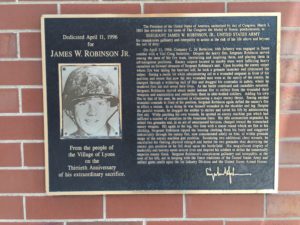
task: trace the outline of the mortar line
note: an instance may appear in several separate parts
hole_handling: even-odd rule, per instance
[[[115,220],[107,220],[93,219],[87,220],[89,219],[79,220],[80,219],[74,220],[61,220],[57,219],[45,220],[34,219],[28,220],[27,218],[26,222],[24,219],[0,219],[0,223],[20,223],[24,222],[31,223],[50,223],[48,222],[55,223],[60,223],[64,224],[73,223],[80,223],[84,224],[84,222],[88,223],[99,222],[120,222],[120,223],[127,222],[139,222],[143,224],[144,221],[142,220],[127,220],[123,219]]]
[[[20,32],[16,33],[17,48],[17,58],[21,58],[20,45],[20,33],[18,33]]]
[[[21,146],[21,165],[23,169],[25,168],[24,159],[24,144],[22,141]]]
[[[183,196],[182,202],[183,200],[182,204],[183,206],[182,210],[183,208],[183,213],[182,211],[183,215],[183,218],[186,218],[186,194],[181,195]]]
[[[126,219],[128,221],[132,220],[137,221],[137,220],[142,221],[148,221],[146,220],[153,221],[157,221],[157,219],[163,220],[166,221],[180,221],[182,220],[187,221],[191,220],[192,221],[198,221],[209,220],[216,221],[231,220],[234,218],[200,218],[194,217],[196,218],[182,218],[180,217],[176,218],[172,217],[174,218],[122,218],[116,218],[118,219],[112,218],[108,218],[104,219],[104,218],[98,220],[106,221],[105,220],[115,221],[122,220]],[[0,193],[1,197],[5,196],[16,197],[24,197],[22,196],[29,197],[34,197],[39,196],[44,197],[49,195],[43,192],[39,193],[29,193],[23,192],[25,193]],[[250,218],[244,217],[246,218],[240,218],[238,219],[250,220],[254,220],[265,219],[274,220],[287,219],[282,217],[273,218],[269,218],[259,217],[254,218],[248,217]],[[279,191],[278,194],[287,196],[300,194],[300,191],[289,191],[291,192],[285,191]],[[295,217],[292,219],[300,219],[300,217]],[[94,196],[92,195],[91,195],[89,196]]]
[[[40,30],[38,29],[23,29],[25,30],[19,29],[2,29],[1,31],[0,29],[0,33],[27,33],[36,32],[40,32]]]
[[[281,110],[280,114],[282,115],[287,114],[300,114],[300,110]]]
[[[106,195],[103,195],[102,203],[103,205],[103,219],[106,219],[107,215],[106,214]]]
[[[222,221],[226,219],[224,218],[184,218],[181,217],[177,218],[144,218],[144,219],[146,223],[156,221],[185,221],[185,222],[188,221]],[[108,219],[107,221],[109,221]]]
[[[10,193],[2,193],[1,192],[0,197],[24,197],[22,196],[27,197],[41,197],[50,196],[44,193],[33,193],[35,194],[21,193],[16,194],[12,193],[14,194]]]
[[[27,217],[26,212],[26,198],[27,197],[23,196],[23,217],[26,222]]]
[[[287,55],[282,55],[281,54],[280,59],[296,59],[296,60],[300,59],[300,55],[286,54]]]
[[[300,191],[279,191],[278,194],[283,195],[299,195],[300,193]]]
[[[300,168],[300,164],[281,164],[280,163],[279,168],[292,168],[290,169],[295,168]]]
[[[23,143],[21,142],[28,143],[44,143],[44,140],[0,140],[0,143]]]
[[[269,221],[286,221],[299,220],[300,218],[300,217],[283,217],[265,218],[261,217],[251,218],[232,218],[228,217],[230,218],[190,218],[186,219],[178,218],[146,218],[148,219],[142,218],[129,218],[107,219],[81,219],[80,222],[134,222],[155,221],[187,221],[218,221],[222,222],[226,220],[227,222],[232,221],[262,221],[260,220]],[[73,222],[79,222],[78,219],[54,219],[50,221],[53,222],[63,222],[61,223],[68,222],[66,223]],[[24,220],[20,219],[0,219],[0,222],[24,222]],[[49,222],[49,219],[27,219],[26,222]]]
[[[276,220],[280,221],[283,220],[281,221],[290,220],[299,220],[300,218],[300,217],[278,217],[268,218],[259,217],[255,218],[225,218],[222,220],[226,221],[226,223],[232,221],[262,221],[260,220],[269,221],[278,221]],[[194,221],[203,221],[195,218],[194,220],[194,218],[189,220]],[[205,218],[202,220],[207,220],[207,222],[209,218],[205,219]],[[218,219],[215,219],[215,221],[219,221],[219,217]]]
[[[18,87],[18,94],[19,108],[19,113],[22,113],[22,91],[20,87]]]
[[[268,217],[267,216],[267,211],[266,213],[267,209],[267,205],[266,194],[264,194],[264,218]]]
[[[39,193],[32,193],[23,192],[19,193],[0,193],[0,197],[24,197],[22,196],[29,197],[42,197],[49,196],[49,195],[43,192]],[[233,219],[231,218],[203,218],[205,219],[201,218],[160,218],[160,220],[163,219],[167,221],[170,220],[185,220],[183,221],[196,220],[218,220],[220,221],[226,219],[224,220]],[[300,191],[279,191],[278,194],[279,195],[291,196],[292,195],[299,195],[300,193]],[[101,219],[105,221],[107,220],[111,220],[114,221],[118,219],[109,218],[105,218],[107,219]],[[144,220],[155,221],[155,219],[148,218]],[[140,221],[144,218],[132,218],[136,220],[139,219],[140,219]],[[273,218],[268,218],[260,217],[263,219],[271,219]],[[259,218],[253,218],[256,220],[261,219]],[[300,217],[298,217],[296,218],[300,220]],[[248,220],[251,219],[254,219],[249,217]],[[27,170],[27,169],[19,169],[22,170]],[[27,171],[31,170],[32,169],[28,169],[29,170]],[[247,218],[243,218],[246,219],[248,219]],[[89,195],[92,196],[94,195]],[[281,218],[276,218],[279,219]]]
[[[144,14],[144,2],[140,2],[141,12],[141,14]]]
[[[46,5],[49,4],[47,5],[51,4],[54,5],[55,2],[51,1],[24,1],[20,2],[19,0],[16,0],[16,2],[0,2],[0,5],[34,5],[39,4]],[[83,3],[84,3],[84,1],[80,2]],[[57,0],[58,3],[59,0]]]
[[[39,58],[0,58],[0,62],[4,61],[2,62],[11,61],[40,61],[43,59]]]
[[[17,88],[26,89],[41,89],[44,87],[41,85],[2,85],[1,84],[0,89],[19,89]]]
[[[19,167],[0,167],[0,171],[11,170],[43,170],[46,168],[44,167],[34,167],[23,166]]]
[[[15,0],[18,2],[0,2],[0,5],[18,5],[16,4],[22,5],[27,4],[31,5],[40,4],[50,4],[61,3],[60,1],[61,0],[49,1],[33,1],[35,2],[29,1],[24,1],[20,2],[19,0]],[[62,3],[67,4],[96,4],[100,2],[102,2],[105,4],[124,4],[124,1],[117,1],[113,2],[97,0],[98,1],[72,1],[62,2]],[[237,2],[274,2],[274,0],[268,0],[264,1],[260,0],[241,0]],[[149,3],[165,3],[165,1],[149,1]],[[299,0],[285,0],[285,2],[299,2]],[[198,3],[198,1],[196,0],[191,0],[187,2],[190,3]],[[234,0],[228,0],[228,3],[235,3],[238,1]],[[128,3],[133,4],[137,2],[135,1],[126,1],[127,5]],[[212,2],[218,2],[222,3],[225,1],[223,0],[215,0]],[[204,0],[201,2],[210,3],[213,1],[209,0]],[[178,1],[168,1],[168,3],[178,3]],[[186,1],[181,1],[182,3],[186,3]],[[275,2],[279,2],[281,1],[275,0]]]
[[[283,87],[287,86],[291,86],[294,87],[292,86],[299,87],[300,87],[300,82],[296,83],[281,83],[280,86]]]
[[[291,138],[280,138],[280,142],[284,142],[282,141],[287,142],[292,142],[296,141],[299,142],[300,140],[300,136],[299,138],[297,137],[293,137]]]
[[[61,4],[59,3],[57,3],[57,14],[61,14]]]
[[[228,13],[228,2],[226,0],[224,3],[224,9],[225,13]]]
[[[90,4],[90,5],[102,3],[107,4],[124,4],[122,5],[129,4],[137,4],[140,2],[138,1],[133,0],[129,1],[124,1],[120,0],[116,1],[111,1],[113,2],[106,0],[107,1],[102,0],[86,1],[70,1],[60,2],[60,0],[55,0],[57,1],[42,1],[42,3],[48,2],[49,3],[59,3],[63,5],[64,4]],[[171,1],[167,1],[169,3],[199,3],[198,0],[188,0],[190,1],[183,0],[179,1],[175,0]],[[165,3],[167,2],[165,0],[157,1],[153,0],[151,1],[144,1],[147,3]],[[218,2],[222,3],[225,1],[223,0],[215,0],[212,2]],[[208,3],[213,1],[210,0],[203,0],[200,2],[204,2]],[[274,0],[269,0],[270,2],[274,2]],[[290,0],[285,0],[288,1],[292,1]],[[36,3],[39,3],[37,0]],[[252,1],[254,0],[250,0]],[[292,0],[294,1],[296,0]],[[29,0],[28,2],[30,2]],[[259,0],[260,1],[262,0]]]
[[[114,1],[110,3],[109,1],[103,1],[99,0],[95,1],[86,1],[80,0],[82,1],[68,1],[64,3],[67,4],[75,4],[73,3],[82,4],[84,3],[89,4],[95,4],[99,2],[103,2],[106,4],[118,4],[123,3],[124,5],[124,1]],[[60,0],[50,1],[33,1],[35,2],[29,1],[25,1],[19,2],[19,0],[16,1],[18,2],[6,2],[0,3],[1,4],[12,4],[14,5],[18,3],[21,5],[22,4],[42,4],[40,3],[46,4],[60,2]],[[266,0],[265,1],[259,0],[238,0],[240,1],[232,0],[228,0],[229,3],[244,2],[281,2],[278,0]],[[198,3],[198,1],[197,0],[183,1],[183,0],[179,2],[186,3],[186,2],[190,3]],[[166,2],[162,0],[158,1],[152,1],[154,0],[148,2],[151,3],[164,3]],[[285,2],[299,2],[299,0],[285,0]],[[127,3],[136,3],[136,1],[132,0],[128,1],[125,2]],[[170,3],[178,3],[178,1],[173,0],[171,1],[167,1]],[[224,2],[224,0],[214,0],[213,2]],[[212,2],[211,0],[204,0],[201,2]]]
[[[28,116],[43,116],[43,113],[42,112],[38,113],[24,113],[20,112],[22,113],[0,113],[0,117],[6,117],[21,116],[25,117]]]
[[[28,193],[24,192],[26,193],[0,193],[0,197],[20,197],[24,196],[29,197],[42,197],[49,196],[49,195],[43,192],[37,193]],[[189,221],[197,221],[208,220],[209,218],[204,218],[206,219],[200,218],[184,218],[178,217],[180,218],[159,218],[159,220],[163,219],[167,221],[169,220],[182,221],[180,220]],[[300,193],[300,191],[280,191],[276,194],[279,195],[283,195],[288,196],[299,195]],[[231,218],[210,218],[212,220],[221,220],[225,219],[227,220]],[[103,218],[101,219],[105,221],[108,220],[114,221],[117,219],[110,218],[103,219]],[[157,221],[157,217],[156,219],[147,218],[146,221],[148,220],[151,221]],[[98,196],[96,195],[88,195],[91,196]],[[142,219],[140,218],[132,218],[135,219]],[[78,195],[72,195],[75,196],[80,196]],[[260,217],[266,219],[268,218]],[[298,217],[299,218],[300,220],[300,217]]]
[[[281,27],[281,30],[284,31],[299,31],[300,29],[300,27]]]

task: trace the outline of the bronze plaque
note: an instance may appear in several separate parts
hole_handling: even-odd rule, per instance
[[[260,193],[273,192],[277,190],[279,91],[279,55],[280,13],[260,14],[176,14],[142,15],[51,15],[42,17],[43,74],[44,92],[46,170],[46,186],[49,194],[60,194],[175,193],[181,192],[194,193]]]

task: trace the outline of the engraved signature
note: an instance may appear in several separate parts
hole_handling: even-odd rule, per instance
[[[230,185],[231,183],[232,185],[232,177],[237,176],[250,176],[253,174],[249,173],[237,173],[235,172],[235,168],[230,166],[226,166],[228,167],[224,167],[222,171],[218,166],[216,169],[216,171],[212,171],[212,169],[213,168],[209,167],[205,169],[206,175],[207,176],[211,177],[214,182],[216,177],[224,176],[228,177]]]

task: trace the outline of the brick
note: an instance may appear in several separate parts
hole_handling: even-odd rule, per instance
[[[23,89],[22,92],[22,108],[23,112],[43,112],[43,93],[42,89]]]
[[[41,15],[46,14],[56,14],[57,12],[57,8],[55,4],[40,4],[42,5],[35,4],[37,5],[29,4],[22,4],[20,5],[1,5],[0,10],[0,29],[40,29],[40,21]],[[35,44],[33,48],[36,46]]]
[[[300,83],[300,60],[298,59],[283,59],[282,58],[280,68],[281,66],[281,82],[284,83]]]
[[[300,3],[298,2],[246,2],[248,3],[245,2],[241,3],[228,3],[228,12],[281,12],[281,20],[282,26],[286,27],[287,26],[300,26],[300,22],[298,16],[300,12]]]
[[[224,3],[158,3],[160,4],[152,3],[145,3],[144,8],[144,12],[147,13],[206,13],[211,12],[209,13],[216,12],[224,12],[225,8],[225,7]]]
[[[20,145],[21,144],[16,144],[7,143],[3,144],[0,144],[0,156],[1,154],[0,161],[0,167],[13,167],[20,166],[21,164]]]
[[[0,219],[23,219],[22,197],[0,197]]]
[[[43,117],[41,116],[22,116],[18,117],[10,116],[7,117],[5,116],[1,117],[0,118],[0,126],[6,128],[4,129],[0,129],[0,140],[22,140],[22,139],[26,140],[30,139],[31,140],[42,140],[43,138]]]
[[[61,196],[57,197],[28,197],[26,201],[27,219],[98,219],[102,218],[102,197],[98,196]]]
[[[139,13],[141,12],[139,4],[65,4],[61,5],[61,13],[64,14],[75,14],[73,13],[80,14],[90,14],[111,13]]]
[[[284,86],[286,87],[281,87],[280,95],[280,109],[283,110],[299,110],[300,108],[300,86]]]
[[[107,196],[107,217],[110,218],[157,218],[155,217],[163,218],[182,217],[182,196],[178,195],[133,195],[129,196]]]
[[[0,34],[0,57],[9,58],[13,58],[17,56],[17,49],[16,36],[15,34],[7,33],[4,33]]]
[[[153,221],[149,222],[148,221],[147,225],[223,225],[223,222],[221,221],[154,221],[152,222]]]
[[[280,168],[279,173],[279,191],[300,191],[300,168]]]
[[[299,130],[300,124],[300,114],[282,114],[280,117],[280,136],[281,138],[294,137],[300,137],[300,128]]]
[[[42,69],[41,62],[37,61],[7,61],[5,62],[0,62],[0,69],[1,73],[0,80],[1,85],[41,85],[42,83]]]
[[[18,112],[19,110],[18,89],[0,89],[0,94],[1,98],[0,105],[0,113],[9,113]]]
[[[279,157],[280,164],[300,164],[300,142],[280,142],[280,146]]]
[[[23,58],[28,58],[26,57],[33,58],[40,58],[41,56],[41,34],[36,32],[34,33],[20,33],[20,56]]]
[[[300,35],[300,31],[282,31],[281,40],[281,54],[284,55],[292,55],[296,54],[296,55],[300,54],[300,41],[299,43]]]
[[[71,222],[67,223],[67,225],[141,225],[144,223],[140,222]]]
[[[24,146],[24,165],[27,166],[44,166],[44,144],[42,143],[25,143]]]
[[[226,222],[226,225],[300,225],[300,220],[274,220],[268,221],[263,220],[259,221],[234,221]]]
[[[44,173],[46,173],[42,170],[0,170],[0,180],[4,181],[6,181],[1,184],[0,188],[0,192],[3,193],[40,193],[45,192],[45,188],[44,181],[45,180]]]
[[[267,216],[270,217],[299,217],[300,215],[300,195],[267,195]]]
[[[221,218],[244,217],[250,218],[253,217],[262,217],[264,213],[264,199],[263,195],[246,195],[240,194],[242,195],[187,195],[186,199],[187,211],[187,217],[208,218]]]

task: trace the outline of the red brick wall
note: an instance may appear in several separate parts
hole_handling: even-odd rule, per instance
[[[128,3],[124,1],[115,2],[81,1],[72,2],[68,1],[19,0],[0,0],[0,187],[0,225],[42,225],[46,224],[59,225],[99,224],[154,225],[288,225],[300,225],[300,38],[300,2],[295,1],[269,2],[215,2],[171,3],[147,2],[143,3],[135,2]],[[76,13],[176,13],[247,12],[267,12],[280,11],[282,15],[281,70],[281,102],[280,151],[279,194],[210,195],[144,195],[112,196],[78,196],[50,197],[45,194],[44,178],[43,141],[43,125],[40,38],[40,15],[45,14]]]

